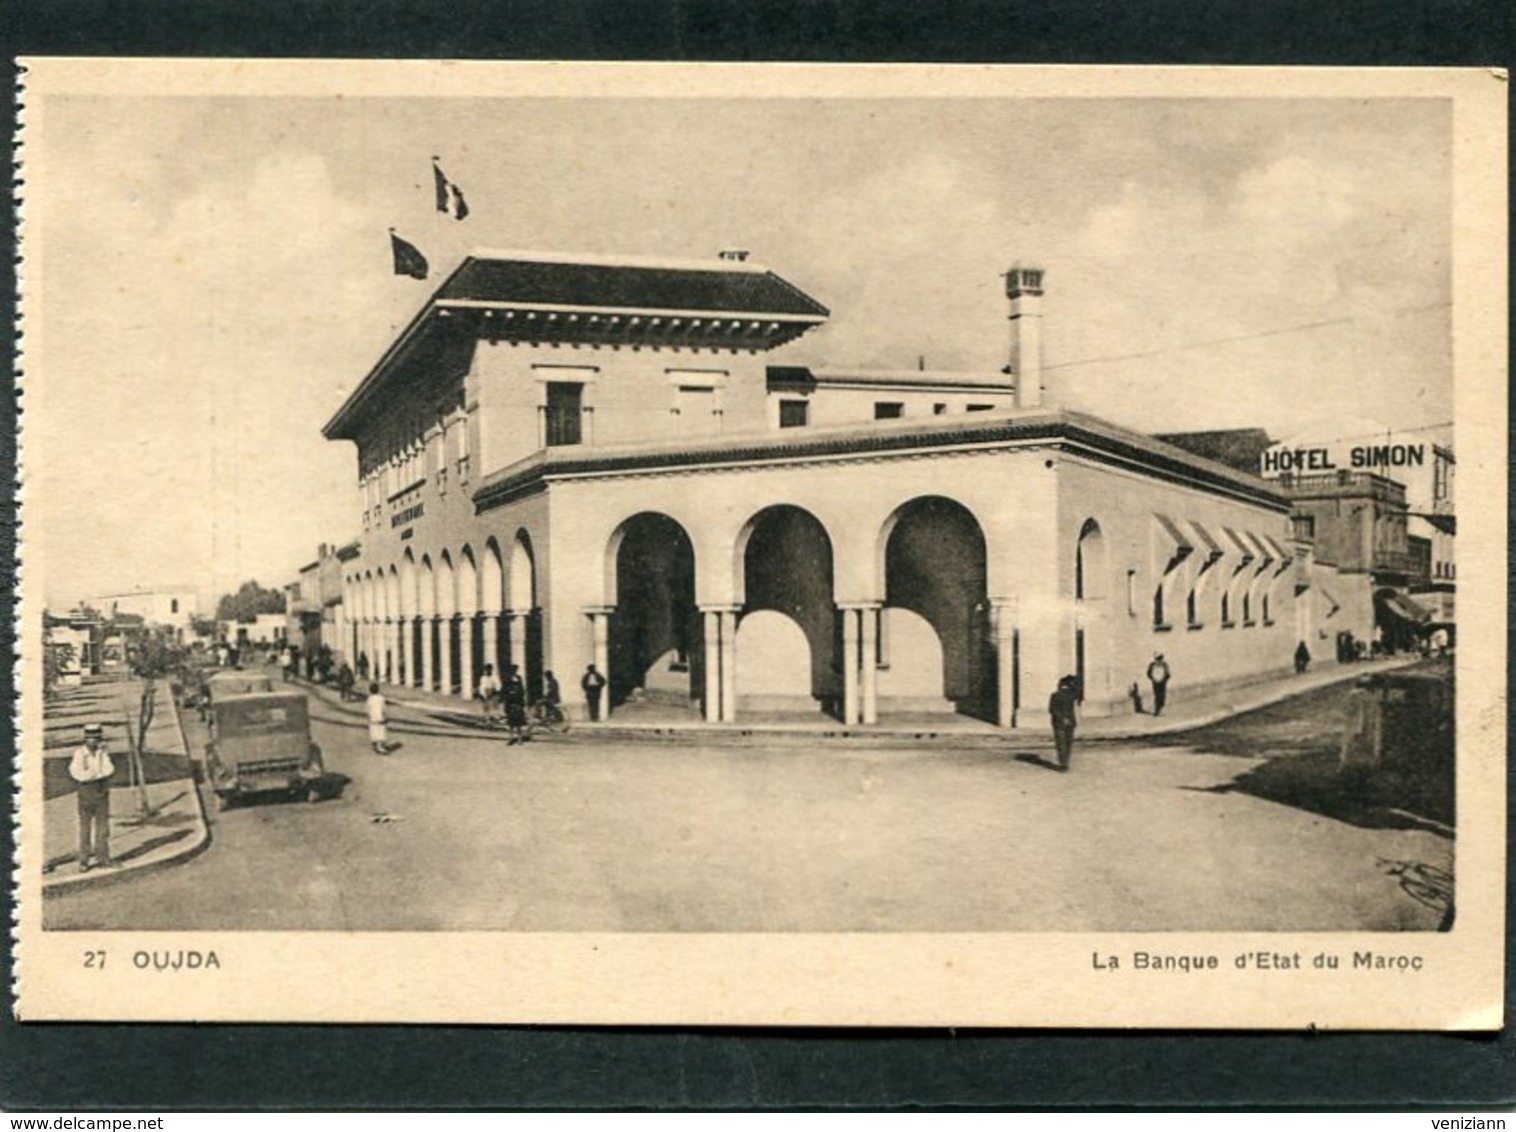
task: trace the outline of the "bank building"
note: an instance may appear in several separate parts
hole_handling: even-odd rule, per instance
[[[718,724],[775,716],[854,724],[967,716],[1006,728],[1046,725],[1047,699],[1062,674],[1079,676],[1087,715],[1131,710],[1129,690],[1161,651],[1185,690],[1265,678],[1289,670],[1297,639],[1314,638],[1307,546],[1292,541],[1289,503],[1274,484],[1096,418],[1044,403],[1042,364],[1044,271],[1018,263],[1007,272],[1008,362],[999,372],[882,371],[787,364],[785,345],[827,323],[829,309],[789,281],[736,250],[699,262],[476,250],[445,279],[324,428],[326,438],[354,442],[364,504],[359,550],[342,562],[343,648],[387,682],[471,698],[485,664],[519,666],[533,695],[553,670],[572,713],[584,716],[579,677],[591,663],[607,677],[611,718],[628,702],[652,703]]]

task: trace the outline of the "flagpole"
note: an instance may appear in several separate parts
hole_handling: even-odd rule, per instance
[[[434,177],[434,193],[432,213],[432,226],[433,232],[432,245],[439,260],[439,270],[445,277],[451,270],[451,256],[447,254],[443,246],[443,222],[448,214],[441,205],[445,205],[444,195],[446,178],[440,167],[440,156],[434,153],[431,158]]]

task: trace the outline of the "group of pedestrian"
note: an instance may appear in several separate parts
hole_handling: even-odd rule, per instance
[[[1067,772],[1071,765],[1072,751],[1078,717],[1077,708],[1083,697],[1080,678],[1071,674],[1060,678],[1054,691],[1049,698],[1048,709],[1053,735],[1057,770]],[[1172,673],[1163,653],[1157,651],[1147,668],[1146,675],[1152,694],[1152,714],[1159,717],[1167,703],[1167,692]],[[1134,710],[1140,714],[1144,711],[1141,689],[1137,683],[1132,683],[1128,693],[1133,702]]]
[[[494,666],[486,664],[475,696],[482,701],[485,720],[492,724],[504,723],[510,734],[509,743],[514,744],[527,741],[530,737],[528,693],[519,668],[515,665],[507,665],[503,681],[495,672]],[[562,718],[561,689],[553,670],[546,670],[542,676],[542,693],[532,706],[545,718]]]

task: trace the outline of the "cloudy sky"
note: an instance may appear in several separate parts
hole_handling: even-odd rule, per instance
[[[1046,360],[1051,399],[1144,430],[1262,426],[1278,437],[1342,414],[1415,429],[1451,421],[1449,103],[1436,99],[490,98],[288,97],[273,90],[261,97],[48,96],[43,125],[27,148],[27,306],[46,330],[27,342],[26,463],[29,538],[42,541],[48,602],[61,605],[91,593],[182,581],[211,597],[247,578],[280,585],[325,542],[354,538],[359,518],[352,445],[324,441],[319,430],[466,246],[704,257],[735,243],[828,305],[833,320],[782,353],[796,362],[995,370],[1005,362],[1007,328],[1001,274],[1016,259],[1046,269]],[[474,211],[461,225],[432,213],[429,156],[436,152]],[[429,284],[391,275],[386,230],[391,224],[424,249],[435,267]]]

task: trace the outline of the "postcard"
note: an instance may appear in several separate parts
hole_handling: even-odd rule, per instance
[[[21,61],[20,576],[15,1013],[23,1020],[1491,1030],[1504,1024],[1507,75],[1487,70],[734,65],[27,58]]]

